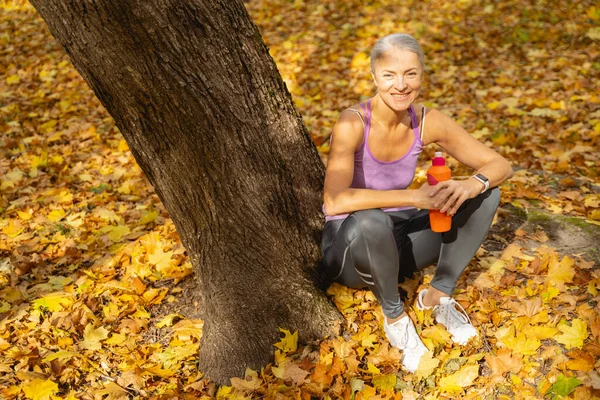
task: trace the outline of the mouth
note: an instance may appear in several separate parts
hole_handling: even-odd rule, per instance
[[[408,93],[402,94],[396,93],[392,93],[391,96],[396,100],[403,100],[407,98],[410,94],[410,92]]]

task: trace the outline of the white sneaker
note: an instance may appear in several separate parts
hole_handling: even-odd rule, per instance
[[[448,331],[452,336],[453,342],[463,345],[467,343],[470,338],[479,336],[477,332],[466,312],[462,306],[451,297],[441,297],[439,305],[433,306],[435,319],[439,323],[445,326]],[[416,305],[419,310],[430,309],[433,307],[423,305],[423,299],[427,293],[427,289],[424,289],[419,292]],[[457,310],[457,305],[461,309]]]
[[[394,323],[388,325],[386,318],[384,316],[384,330],[387,337],[392,346],[399,348],[403,352],[402,361],[402,367],[408,371],[413,373],[417,370],[421,357],[428,351],[418,335],[412,320],[407,315]]]

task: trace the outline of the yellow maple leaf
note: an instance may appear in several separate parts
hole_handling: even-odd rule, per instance
[[[119,225],[115,226],[111,226],[108,232],[108,237],[114,242],[120,242],[123,237],[131,232],[129,227],[124,225]]]
[[[68,190],[64,190],[59,193],[59,194],[52,197],[52,200],[57,202],[60,203],[69,203],[73,201],[73,196]]]
[[[78,175],[78,179],[85,182],[92,182],[93,180],[93,178],[91,174],[87,173],[83,173]]]
[[[497,101],[494,101],[487,104],[486,105],[487,108],[493,111],[501,105],[501,103]]]
[[[361,400],[373,399],[376,395],[376,388],[368,385],[364,385],[362,390],[361,391],[357,393],[356,399]]]
[[[525,355],[532,355],[536,353],[541,344],[541,342],[535,338],[530,338],[526,336],[524,332],[520,332],[517,336],[515,333],[515,325],[500,327],[496,332],[496,336],[501,344],[518,353]]]
[[[64,350],[60,350],[55,353],[53,353],[43,358],[44,363],[45,362],[50,362],[57,359],[59,360],[70,359],[78,355],[78,353],[73,352]]]
[[[381,375],[373,376],[372,383],[375,388],[382,390],[393,390],[396,384],[397,378],[395,374],[385,374]]]
[[[17,169],[12,170],[9,172],[4,174],[2,178],[3,182],[6,182],[6,187],[14,187],[14,183],[16,183],[22,180],[24,175],[23,171],[17,168]]]
[[[471,386],[479,374],[479,365],[464,365],[460,370],[453,374],[440,379],[439,386],[442,391],[454,394],[457,394],[461,392],[463,388]]]
[[[121,219],[120,218],[114,211],[106,209],[107,208],[95,208],[93,212],[94,216],[96,216],[108,222],[117,222]]]
[[[293,334],[288,330],[280,328],[279,329],[280,332],[284,333],[284,337],[278,342],[273,345],[280,349],[283,353],[287,353],[294,352],[297,350],[298,335],[298,331],[295,331]]]
[[[376,365],[383,364],[397,364],[401,358],[401,354],[399,349],[395,347],[390,347],[389,343],[384,342],[368,356],[368,361]]]
[[[366,347],[374,347],[374,343],[378,340],[376,335],[371,333],[371,328],[367,326],[367,327],[353,336],[352,337],[353,340],[360,343],[361,346]]]
[[[192,320],[184,320],[180,321],[174,325],[171,331],[173,335],[178,337],[184,340],[188,340],[191,338],[195,338],[200,339],[202,335],[203,321],[198,319],[194,319]]]
[[[600,219],[600,210],[596,209],[595,210],[591,210],[587,215],[590,220],[595,221],[599,221]]]
[[[73,299],[67,294],[63,292],[55,292],[46,295],[40,298],[33,301],[33,305],[35,309],[42,307],[47,309],[52,312],[60,311],[74,303],[73,302]]]
[[[155,375],[163,378],[167,378],[171,377],[177,373],[177,371],[175,371],[168,369],[163,369],[158,366],[152,366],[154,367],[150,367],[144,368],[144,371]]]
[[[309,372],[301,368],[295,363],[291,362],[289,358],[287,358],[277,367],[272,367],[272,371],[274,376],[281,379],[287,380],[291,379],[295,385],[298,385],[304,383],[307,376]],[[321,364],[320,368],[318,363],[316,370],[319,369],[321,374],[318,378],[325,379],[325,370]]]
[[[514,243],[510,243],[503,252],[501,256],[501,259],[505,261],[510,261],[513,257],[522,258],[523,258],[522,247]]]
[[[150,313],[142,306],[138,306],[136,309],[136,312],[132,314],[132,317],[140,319],[150,319],[151,317]]]
[[[139,223],[140,225],[144,225],[155,221],[158,216],[158,212],[156,211],[146,211],[142,216]]]
[[[537,353],[537,349],[541,346],[541,342],[535,338],[528,337],[522,332],[513,338],[506,338],[505,343],[507,347],[516,352],[525,355],[533,355]]]
[[[427,328],[423,330],[421,336],[424,338],[429,338],[436,344],[444,344],[450,341],[451,336],[447,329],[440,324],[436,324]]]
[[[124,140],[120,140],[118,145],[118,149],[116,149],[120,152],[124,152],[129,150],[129,148],[126,141]]]
[[[260,378],[258,377],[258,373],[250,368],[246,368],[245,375],[244,379],[235,377],[234,378],[230,378],[233,388],[244,391],[245,390],[249,390],[251,391],[256,390],[261,387],[262,382]]]
[[[101,396],[108,395],[107,399],[118,399],[122,398],[127,397],[128,391],[119,385],[114,382],[110,381],[105,384],[104,388],[100,390],[96,389],[96,395]]]
[[[356,345],[356,342],[352,340],[346,341],[341,337],[337,337],[333,342],[333,346],[336,353],[342,360],[354,353],[353,346]]]
[[[171,263],[171,259],[174,253],[173,251],[166,252],[161,248],[156,248],[152,254],[148,254],[148,259],[149,263],[156,266],[156,271],[161,272],[169,268]]]
[[[525,334],[530,338],[534,338],[539,340],[543,340],[552,338],[558,333],[558,329],[554,327],[546,326],[535,326],[533,327],[529,327],[525,330]]]
[[[354,305],[354,298],[352,294],[348,288],[340,284],[333,282],[327,290],[327,295],[333,296],[333,300],[338,309],[342,312],[347,309]]]
[[[355,54],[351,62],[351,68],[361,70],[365,68],[369,65],[370,61],[369,57],[366,53],[362,52],[360,52]]]
[[[546,291],[541,293],[542,298],[544,302],[548,302],[559,295],[561,291],[557,288],[549,285],[547,290]]]
[[[179,320],[184,319],[184,316],[178,313],[171,313],[166,316],[157,323],[156,322],[156,327],[159,328],[165,327],[169,327],[173,325],[173,320],[176,318],[181,319]]]
[[[50,120],[40,125],[38,128],[41,133],[48,133],[52,131],[56,126],[58,122],[57,120]]]
[[[112,335],[109,339],[108,339],[103,343],[110,345],[119,345],[123,343],[127,340],[127,336],[125,334],[117,333]]]
[[[14,74],[6,78],[5,80],[8,85],[16,85],[20,83],[20,78],[18,75]]]
[[[585,196],[584,200],[584,204],[586,208],[600,208],[600,195],[596,194],[593,194]],[[600,126],[600,123],[597,125]]]
[[[51,396],[58,392],[58,384],[48,379],[33,379],[22,387],[26,397],[33,400],[45,400],[50,399],[50,395]]]
[[[426,378],[432,374],[434,370],[439,366],[440,360],[433,357],[433,351],[428,351],[420,359],[417,371],[415,373],[416,377],[421,378]]]
[[[485,358],[492,371],[494,376],[502,378],[505,373],[508,372],[519,373],[524,364],[522,355],[513,355],[510,349],[506,348],[502,348],[498,350],[496,357],[494,354],[486,354]]]
[[[98,329],[93,328],[92,324],[87,324],[84,330],[84,340],[80,343],[80,347],[84,349],[93,350],[100,350],[102,347],[101,341],[107,339],[109,331],[102,327],[96,328]]]
[[[587,327],[587,323],[580,319],[575,319],[571,321],[570,327],[565,320],[561,321],[558,325],[558,329],[563,333],[555,337],[555,340],[559,343],[563,344],[567,349],[576,348],[581,348],[584,342],[588,336]]]
[[[167,348],[162,352],[153,353],[150,358],[153,361],[161,363],[163,368],[167,369],[171,369],[179,364],[180,362],[193,356],[197,356],[197,353],[199,346],[198,342],[193,344],[187,344],[183,346],[171,347]]]
[[[573,267],[575,261],[566,256],[565,255],[559,263],[556,257],[555,257],[550,261],[547,278],[547,282],[557,287],[559,290],[564,291],[566,283],[571,283],[575,274],[575,271]]]
[[[2,228],[2,232],[6,235],[13,238],[19,236],[17,235],[21,234],[24,229],[22,226],[20,221],[15,219],[11,219],[9,223]]]
[[[548,312],[549,311],[545,309],[535,315],[531,318],[530,323],[533,325],[541,323],[545,324],[549,321]]]
[[[568,353],[568,355],[571,359],[565,364],[570,370],[587,372],[591,371],[594,367],[596,359],[593,355],[588,352],[581,350],[575,350]]]
[[[33,169],[37,169],[39,167],[46,167],[48,164],[48,153],[47,151],[43,151],[41,156],[33,156],[31,162],[31,166]]]
[[[62,209],[58,209],[52,211],[48,214],[47,219],[52,222],[58,222],[64,218],[66,214],[66,212]]]
[[[368,363],[367,366],[367,372],[371,374],[376,375],[380,374],[382,372],[376,366],[371,363]]]
[[[595,296],[598,294],[598,290],[600,287],[600,279],[595,279],[597,280],[590,281],[588,284],[587,288],[587,292],[593,296]]]
[[[26,221],[32,218],[32,214],[31,214],[28,212],[17,211],[18,217],[25,221]]]

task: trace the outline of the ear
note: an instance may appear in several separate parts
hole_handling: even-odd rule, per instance
[[[372,70],[370,71],[371,73],[371,75],[374,83],[377,88],[377,84],[376,79]]]

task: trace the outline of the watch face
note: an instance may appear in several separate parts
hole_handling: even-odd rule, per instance
[[[484,175],[480,174],[476,174],[476,178],[477,177],[483,181],[483,182],[487,182],[488,180]]]

